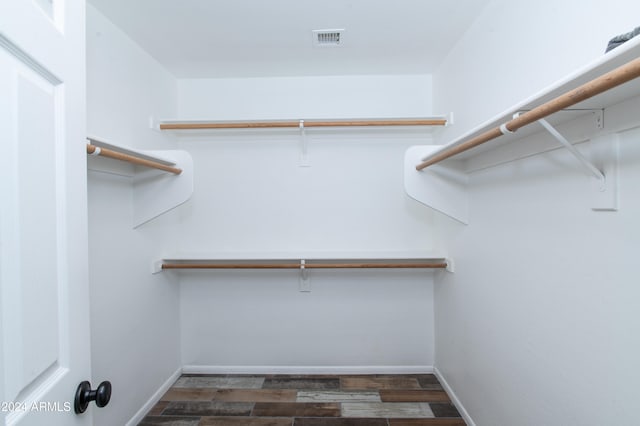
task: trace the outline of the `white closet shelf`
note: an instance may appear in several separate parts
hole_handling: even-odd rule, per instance
[[[152,162],[171,167],[176,166],[176,162],[174,160],[160,156],[150,151],[143,151],[111,143],[105,142],[103,139],[91,136],[88,136],[87,139],[91,145],[109,150],[128,156]]]
[[[103,139],[91,136],[86,138],[90,143],[87,147],[89,152],[88,169],[96,172],[119,175],[132,179],[133,191],[133,227],[135,228],[184,203],[190,198],[193,192],[193,161],[191,156],[188,152],[180,150],[140,150],[104,141]],[[102,154],[108,153],[107,158],[101,158],[100,151],[89,147],[96,147],[102,149]],[[111,159],[124,160],[115,162]]]
[[[263,254],[255,253],[236,254],[228,253],[216,256],[206,255],[176,256],[166,257],[152,264],[152,273],[158,273],[163,270],[206,269],[348,269],[446,269],[452,272],[453,262],[444,256],[406,253],[368,254],[370,255],[356,254],[318,253],[305,255],[288,253]]]
[[[163,120],[158,123],[158,129],[165,131],[208,131],[224,129],[267,129],[290,128],[321,128],[344,127],[392,127],[396,126],[405,127],[431,127],[436,128],[446,126],[449,120],[443,116],[434,116],[432,117],[390,118],[366,119],[367,118],[348,119],[300,119],[278,120],[244,121],[186,120]]]
[[[640,58],[640,37],[631,40],[609,52],[582,68],[492,118],[475,128],[425,156],[421,160],[425,161],[498,127],[513,119],[515,115],[532,110],[625,65]],[[593,123],[588,131],[593,134],[620,131],[619,125],[603,119],[603,113],[618,106],[624,107],[625,101],[640,96],[640,78],[633,79],[573,105],[561,111],[548,116],[546,120],[555,125],[580,120],[580,118],[592,119]],[[540,126],[534,124],[520,128],[513,133],[506,133],[495,139],[455,155],[452,160],[469,160],[479,156],[488,151],[495,152],[498,148],[515,142],[545,130]],[[583,141],[590,136],[583,131],[580,136]],[[536,152],[535,147],[522,156]],[[539,152],[548,150],[544,148],[536,150]],[[584,127],[585,119],[580,123]]]
[[[469,172],[559,148],[563,146],[576,157],[576,170],[591,170],[593,199],[592,210],[617,210],[617,133],[640,126],[640,116],[636,113],[640,107],[640,36],[603,55],[595,61],[443,146],[413,146],[408,149],[405,156],[405,188],[408,196],[465,224],[469,222],[469,213],[467,189]],[[590,140],[590,159],[572,145]]]

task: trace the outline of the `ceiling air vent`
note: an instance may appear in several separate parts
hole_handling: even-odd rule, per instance
[[[344,29],[328,29],[324,30],[313,30],[313,40],[314,46],[323,47],[337,47],[343,45]]]

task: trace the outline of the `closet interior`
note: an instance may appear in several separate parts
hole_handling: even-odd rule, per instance
[[[119,395],[110,408],[94,413],[95,425],[138,424],[182,374],[292,375],[435,374],[467,425],[548,424],[632,424],[638,418],[632,409],[640,348],[634,254],[640,240],[638,187],[640,151],[640,39],[633,39],[604,54],[606,40],[633,25],[629,16],[609,7],[573,2],[552,5],[553,17],[539,7],[500,0],[468,2],[474,13],[437,63],[423,72],[286,73],[264,75],[249,66],[241,75],[197,75],[160,57],[117,8],[96,0],[87,4],[87,134],[87,143],[92,370],[95,377],[109,377]]]

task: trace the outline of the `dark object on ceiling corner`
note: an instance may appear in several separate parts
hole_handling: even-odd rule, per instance
[[[636,36],[640,34],[640,27],[636,27],[634,30],[624,34],[619,35],[611,39],[608,43],[605,53],[617,47],[631,39]]]

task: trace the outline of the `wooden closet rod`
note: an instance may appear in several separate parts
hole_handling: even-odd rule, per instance
[[[228,122],[224,123],[220,122],[198,123],[165,123],[160,125],[160,130],[181,130],[204,129],[230,129],[253,128],[299,128],[301,121],[275,121],[273,122]],[[339,121],[310,121],[302,120],[305,128],[318,127],[339,127],[358,126],[362,127],[371,126],[444,126],[446,123],[446,119],[399,119],[395,120],[361,120]]]
[[[170,166],[157,162],[122,153],[106,148],[94,146],[96,145],[87,144],[87,153],[93,155],[98,155],[110,158],[128,162],[138,165],[144,166],[161,170],[175,174],[182,174],[182,169]]]
[[[524,126],[530,124],[561,110],[569,107],[613,88],[636,78],[640,76],[640,57],[627,63],[547,102],[529,111],[525,112],[508,122],[485,132],[460,144],[444,150],[416,166],[418,171],[496,138],[504,134],[501,128],[505,128],[507,133],[514,132]]]
[[[431,269],[436,268],[447,268],[446,262],[429,263],[389,262],[382,263],[368,262],[352,262],[348,263],[329,263],[313,264],[305,263],[304,269],[343,269],[347,268],[368,269],[375,269],[410,268],[412,269],[425,268]],[[199,263],[195,264],[177,263],[162,263],[162,270],[169,269],[301,269],[301,263],[285,263],[281,264],[271,263]]]

